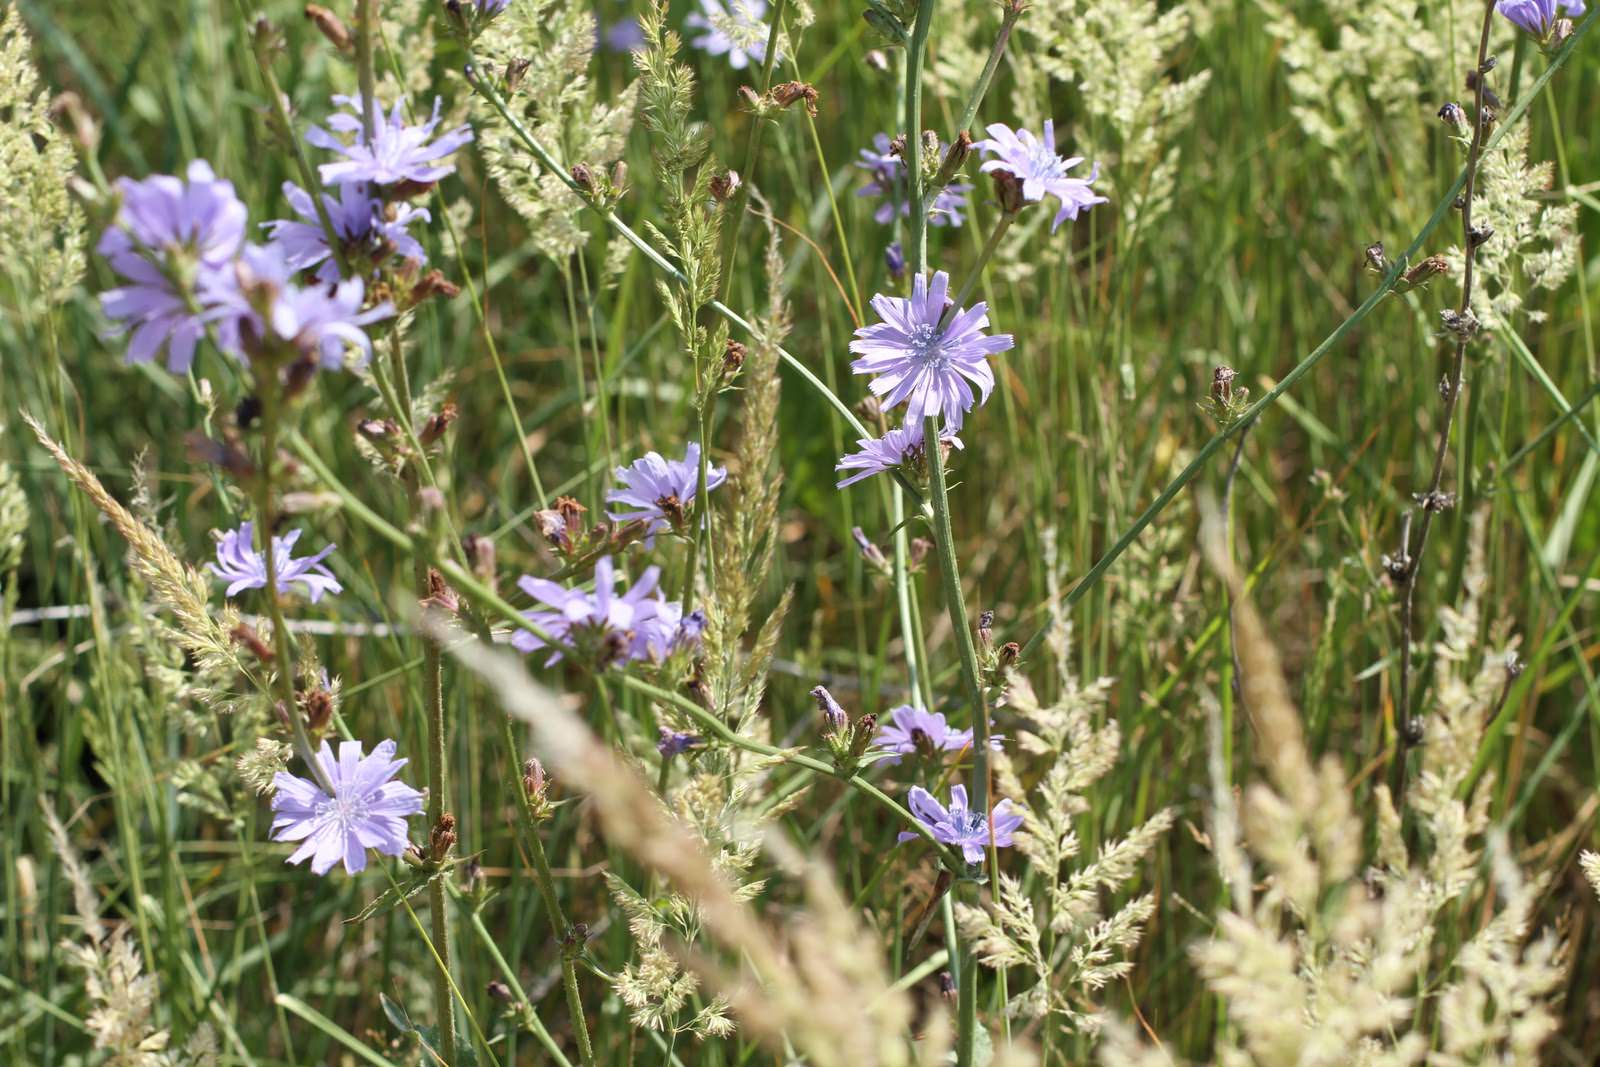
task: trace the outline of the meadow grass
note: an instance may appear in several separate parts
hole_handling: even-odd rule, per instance
[[[343,52],[295,4],[12,3],[0,46],[0,303],[0,864],[0,1062],[23,1064],[598,1063],[1090,1063],[1588,1063],[1600,1041],[1599,912],[1579,855],[1599,845],[1600,701],[1593,630],[1600,579],[1600,382],[1593,289],[1600,285],[1600,36],[1591,13],[1547,49],[1475,0],[1313,4],[1042,0],[1019,13],[982,0],[768,5],[774,33],[735,35],[749,66],[698,50],[592,51],[594,29],[648,14],[641,4],[514,1],[471,41],[429,0],[330,4],[353,38]],[[111,183],[210,162],[260,222],[289,214],[280,187],[332,155],[294,141],[361,85],[476,133],[421,204],[427,264],[455,286],[376,330],[370,372],[321,371],[294,397],[265,358],[246,365],[205,341],[191,373],[129,364],[95,296],[118,281],[93,244],[116,215]],[[1017,344],[990,361],[999,384],[961,427],[963,447],[838,491],[834,463],[899,417],[871,408],[847,347],[878,293],[906,295],[884,254],[894,240],[911,268],[945,269]],[[707,614],[701,643],[654,666],[605,664],[612,645],[514,657],[502,647],[531,603],[517,575],[588,581],[613,470],[654,449],[673,460],[701,444],[690,520],[612,553],[631,579],[659,565],[664,595]],[[875,221],[859,151],[905,130],[911,102],[939,139],[1053,119],[1061,152],[1100,161],[1099,203],[1052,234],[1053,203],[1009,216],[977,155],[958,168],[973,188],[964,226]],[[407,783],[429,791],[409,862],[374,855],[360,876],[287,865],[262,788],[312,736],[396,741]],[[279,514],[344,586],[322,601],[223,591],[205,571],[215,532]],[[1026,838],[969,867],[906,811],[912,784],[947,799],[951,781],[1027,808]],[[981,740],[949,757],[861,762],[864,738],[906,702],[937,710]],[[1465,188],[1489,237],[1468,254],[1454,197]],[[1471,262],[1476,328],[1448,328]],[[1468,86],[1484,25],[1493,98]],[[701,739],[670,758],[656,749],[661,728]],[[810,691],[824,685],[846,721],[828,728]],[[562,496],[588,509],[572,526],[550,526]],[[384,275],[385,294],[405,303],[413,278]],[[661,28],[699,36],[674,2]],[[1424,507],[1435,470],[1450,507]],[[1497,114],[1475,140],[1475,103]]]

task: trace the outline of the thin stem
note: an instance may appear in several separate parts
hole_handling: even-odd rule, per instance
[[[1011,34],[1025,7],[1020,1],[1005,5],[1002,24],[985,66],[969,97],[956,132],[969,131],[1005,51]]]
[[[956,315],[976,287],[987,265],[992,258],[1002,239],[1016,217],[1012,212],[1002,211],[997,220],[980,252],[979,257],[945,314],[946,323]]]
[[[1417,583],[1435,516],[1443,510],[1441,486],[1463,380],[1469,336],[1463,328],[1457,337],[1441,426],[1428,489],[1421,498],[1422,514],[1414,550],[1407,535],[1401,545],[1401,562],[1404,568],[1401,597],[1401,636],[1398,702],[1395,715],[1397,743],[1390,767],[1390,789],[1396,809],[1403,813],[1410,743],[1409,721],[1412,714],[1411,659],[1415,620],[1414,600]],[[1489,38],[1496,6],[1493,0],[1486,0],[1476,60],[1477,74],[1474,109],[1474,129],[1464,175],[1461,214],[1463,241],[1463,279],[1457,313],[1462,318],[1470,315],[1477,246],[1472,223],[1477,174],[1490,124],[1485,106]]]
[[[909,273],[912,278],[919,277],[926,265],[927,213],[925,199],[926,190],[922,166],[922,67],[936,0],[920,0],[906,53],[906,113],[905,146],[909,193],[910,231],[907,250]]]
[[[741,182],[735,195],[731,223],[723,232],[723,239],[719,259],[721,269],[718,281],[718,298],[726,300],[729,294],[740,233],[749,202],[756,164],[765,124],[760,114],[752,117],[742,169],[740,173]],[[770,91],[782,22],[789,0],[777,0],[773,14],[765,51],[761,80],[761,90],[763,94]]]

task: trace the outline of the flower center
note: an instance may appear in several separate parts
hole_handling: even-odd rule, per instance
[[[948,362],[942,334],[935,324],[920,323],[912,330],[909,340],[909,348],[912,359],[922,367],[932,370],[944,369]]]
[[[342,830],[348,831],[355,825],[367,819],[370,813],[369,806],[365,797],[344,794],[340,793],[318,804],[315,810],[318,816],[332,819]]]
[[[965,834],[975,836],[986,837],[988,828],[988,818],[982,811],[968,810],[960,813],[953,813],[956,821]]]
[[[1025,160],[1033,178],[1049,179],[1065,176],[1061,165],[1063,161],[1049,148],[1042,141],[1029,147]]]

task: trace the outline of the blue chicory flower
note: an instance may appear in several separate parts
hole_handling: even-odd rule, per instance
[[[637,519],[649,521],[648,534],[653,537],[657,533],[680,526],[693,504],[697,492],[700,449],[698,444],[690,442],[683,460],[667,460],[659,453],[651,451],[627,467],[616,467],[614,477],[625,487],[608,491],[605,501],[631,509],[623,511],[607,511],[608,517],[619,523]],[[707,473],[707,492],[719,487],[726,479],[726,469],[709,466]]]
[[[217,179],[208,162],[191,161],[183,178],[159,174],[140,181],[122,179],[117,183],[122,202],[113,225],[102,234],[96,249],[128,283],[100,295],[103,311],[131,335],[126,356],[128,363],[149,362],[165,348],[168,369],[184,374],[192,364],[196,346],[211,321],[222,313],[232,284],[230,262],[244,240],[248,212],[229,181]]]
[[[986,336],[981,331],[988,326],[987,306],[983,301],[947,316],[949,275],[941,270],[929,280],[925,275],[915,278],[910,299],[877,294],[870,302],[882,321],[857,330],[849,349],[861,357],[850,364],[854,373],[876,375],[868,386],[888,409],[907,402],[906,425],[917,427],[926,416],[942,415],[947,433],[959,432],[965,413],[975,404],[969,381],[979,386],[983,403],[994,387],[994,375],[985,357],[1011,349],[1015,341],[1010,334]]]
[[[925,789],[919,786],[911,788],[908,795],[908,806],[917,819],[929,828],[935,839],[944,844],[959,848],[969,865],[982,862],[991,839],[991,823],[993,844],[998,848],[1009,847],[1013,844],[1013,834],[1023,824],[1023,817],[1014,807],[1009,799],[1002,799],[987,817],[983,812],[970,810],[966,787],[958,784],[951,787],[951,801],[948,808],[942,805]],[[898,841],[916,840],[920,835],[906,830],[898,834]]]
[[[875,744],[875,751],[894,753],[881,762],[890,765],[898,764],[903,756],[916,755],[922,752],[959,752],[971,746],[974,740],[974,730],[957,730],[950,727],[943,713],[933,712],[911,705],[900,705],[890,710],[890,722],[880,728]],[[994,734],[990,739],[990,747],[997,750],[1001,748],[1002,738]]]
[[[1563,9],[1568,17],[1578,17],[1586,12],[1584,0],[1497,0],[1496,11],[1520,28],[1543,41],[1549,38]]]
[[[329,186],[358,181],[388,186],[402,181],[426,186],[452,173],[455,166],[438,162],[474,139],[471,129],[464,124],[434,137],[434,132],[440,121],[440,100],[436,98],[430,120],[416,126],[407,125],[403,116],[404,96],[398,98],[386,117],[380,104],[376,107],[374,129],[370,145],[362,139],[362,99],[358,96],[335,95],[334,102],[348,108],[351,113],[336,113],[326,124],[336,133],[353,137],[350,143],[319,127],[312,127],[304,137],[309,144],[346,156],[344,160],[319,166],[320,179]]]
[[[359,354],[358,363],[364,365],[371,357],[372,343],[363,327],[394,316],[394,307],[387,302],[363,311],[364,281],[355,277],[333,285],[300,286],[293,280],[296,274],[281,245],[271,244],[263,246],[248,245],[237,262],[238,288],[231,296],[230,312],[218,321],[218,343],[225,349],[247,357],[252,346],[269,340],[292,345],[305,355],[315,357],[324,369],[343,369],[347,350],[354,348]]]
[[[529,576],[519,578],[518,587],[546,607],[523,614],[554,641],[594,653],[600,665],[641,660],[660,661],[676,651],[697,645],[706,619],[698,610],[684,618],[680,602],[664,600],[657,590],[660,573],[659,567],[647,567],[637,582],[620,594],[616,590],[618,576],[609,555],[596,561],[593,592]],[[564,648],[547,645],[545,640],[530,631],[519,630],[511,639],[514,648],[526,654],[548,646],[553,652],[544,664],[549,667],[562,659]]]
[[[702,743],[702,738],[697,735],[672,731],[665,727],[659,727],[659,739],[656,746],[659,753],[666,759],[681,754]]]
[[[998,123],[987,126],[989,138],[975,143],[972,148],[997,157],[983,163],[979,170],[984,173],[1007,172],[1020,181],[1024,198],[1030,202],[1040,202],[1047,196],[1057,197],[1060,207],[1052,222],[1052,233],[1067,219],[1075,220],[1083,209],[1108,201],[1105,197],[1095,195],[1091,187],[1099,172],[1098,164],[1094,165],[1088,179],[1070,178],[1067,173],[1084,161],[1082,157],[1062,158],[1056,154],[1053,120],[1044,120],[1042,140],[1026,129],[1014,130]]]
[[[843,456],[836,466],[836,472],[853,471],[857,472],[837,482],[836,487],[841,489],[878,473],[890,470],[902,464],[914,466],[922,461],[924,449],[923,426],[907,424],[887,431],[882,438],[861,438],[857,440],[858,451]],[[941,433],[941,440],[960,450],[964,447],[959,438],[946,430]]]
[[[341,741],[337,759],[325,740],[317,759],[333,790],[331,797],[318,783],[281,771],[274,777],[272,840],[303,843],[286,861],[294,865],[310,858],[312,872],[323,876],[341,859],[347,873],[354,874],[365,869],[367,848],[389,856],[401,856],[409,845],[405,819],[423,811],[424,793],[392,778],[409,760],[393,758],[396,743],[385,739],[363,758],[360,741]]]
[[[431,222],[429,210],[401,202],[388,205],[372,195],[364,182],[348,182],[339,186],[337,198],[325,192],[320,194],[332,228],[349,260],[356,264],[375,261],[378,256],[394,253],[404,260],[426,263],[426,254],[420,242],[407,231],[412,221]],[[291,182],[284,182],[282,190],[298,220],[277,219],[262,224],[274,244],[280,248],[288,265],[297,272],[317,267],[317,280],[332,285],[341,281],[338,264],[329,249],[328,238],[310,194]]]
[[[325,593],[339,594],[343,587],[323,562],[336,548],[332,543],[314,555],[295,559],[291,551],[303,532],[296,528],[285,535],[271,538],[276,582],[279,593],[288,593],[290,584],[301,583],[311,602],[316,604]],[[229,583],[224,594],[230,598],[247,589],[265,588],[268,582],[265,555],[253,546],[253,522],[245,520],[237,530],[224,532],[217,546],[217,562],[207,566],[217,577]]]

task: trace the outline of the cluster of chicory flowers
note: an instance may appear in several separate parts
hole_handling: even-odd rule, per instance
[[[1562,29],[1570,33],[1571,25],[1569,19],[1583,15],[1587,9],[1584,0],[1497,0],[1496,11],[1521,29],[1545,43],[1549,43],[1563,36]]]
[[[940,270],[931,276],[914,276],[909,298],[877,294],[870,302],[880,321],[858,329],[849,349],[859,357],[851,363],[854,373],[873,375],[868,387],[886,410],[906,404],[905,423],[880,437],[859,439],[857,451],[842,457],[835,469],[848,474],[837,483],[840,488],[902,465],[918,467],[924,458],[926,417],[937,417],[942,447],[962,447],[957,435],[968,411],[987,400],[996,382],[987,358],[1013,348],[1014,338],[1008,334],[987,335],[988,308],[982,300],[969,309],[955,306],[949,295],[950,275]],[[1068,176],[1084,160],[1080,157],[1063,158],[1056,154],[1053,122],[1045,121],[1042,136],[996,124],[988,126],[989,137],[971,147],[992,157],[979,168],[995,178],[1003,211],[1013,215],[1024,206],[1053,196],[1059,203],[1051,230],[1105,199],[1093,193],[1098,167],[1085,180]],[[879,134],[858,165],[873,171],[874,179],[860,194],[889,197],[874,217],[885,223],[910,210],[897,208],[905,162],[892,152],[888,136]],[[960,210],[947,196],[956,196],[963,208],[968,185],[948,185],[934,197],[929,222],[961,224]],[[898,274],[905,262],[897,244],[891,246],[887,257],[892,274]]]
[[[454,169],[445,159],[473,138],[465,125],[438,134],[439,104],[427,121],[412,126],[403,117],[403,98],[386,115],[376,101],[367,115],[360,97],[334,97],[349,110],[306,134],[307,143],[341,157],[319,167],[323,188],[311,192],[287,182],[282,190],[295,217],[265,222],[266,243],[247,240],[248,211],[231,182],[218,176],[206,160],[193,160],[183,174],[119,180],[117,214],[96,245],[122,283],[101,295],[102,309],[127,342],[126,361],[145,364],[162,355],[173,373],[189,372],[201,339],[209,337],[218,350],[271,374],[279,364],[341,369],[352,352],[364,363],[373,347],[366,328],[396,314],[392,303],[368,301],[368,283],[395,264],[414,275],[427,258],[410,227],[431,217],[408,202]],[[409,847],[405,819],[422,811],[423,793],[393,778],[407,761],[394,758],[395,744],[387,739],[365,757],[360,741],[341,742],[337,757],[324,741],[307,780],[283,770],[274,779],[272,839],[300,843],[287,862],[310,861],[313,872],[324,875],[338,862],[351,874],[365,869],[367,849],[398,857]],[[269,537],[257,548],[255,525],[248,521],[220,536],[212,570],[230,597],[267,586],[269,552],[277,594],[300,587],[313,603],[343,587],[323,562],[335,549],[331,544],[309,557],[293,557],[300,530]],[[486,0],[486,17],[505,6]]]
[[[283,191],[296,218],[267,221],[265,245],[247,242],[248,211],[229,180],[219,178],[206,160],[191,161],[183,177],[158,175],[141,180],[119,179],[120,206],[96,247],[124,283],[101,295],[102,309],[128,341],[127,361],[147,363],[165,351],[167,368],[178,374],[190,370],[200,338],[210,336],[220,350],[242,360],[287,352],[326,369],[340,368],[351,350],[364,362],[372,350],[366,327],[393,316],[395,309],[388,301],[366,307],[366,287],[373,274],[392,257],[420,267],[427,257],[408,227],[429,220],[429,212],[406,202],[454,169],[442,160],[473,138],[466,125],[437,135],[439,104],[428,121],[413,126],[403,119],[403,98],[386,115],[375,101],[367,119],[372,134],[364,136],[361,98],[340,96],[333,99],[351,110],[306,133],[306,142],[344,157],[319,167],[325,189],[312,193],[286,182]]]
[[[858,328],[850,345],[853,372],[872,376],[867,386],[884,411],[905,405],[904,423],[877,438],[865,437],[837,463],[841,489],[875,474],[904,466],[919,474],[931,443],[927,420],[931,419],[940,449],[961,449],[959,434],[968,411],[987,401],[996,381],[988,359],[1014,347],[1010,334],[990,334],[987,304],[981,301],[966,309],[950,296],[947,272],[913,275],[909,298],[878,294],[870,302],[880,321]],[[1027,206],[1053,196],[1059,204],[1050,230],[1106,199],[1093,193],[1098,166],[1084,179],[1070,174],[1084,159],[1057,155],[1053,122],[1044,122],[1042,136],[996,124],[987,127],[988,138],[970,146],[988,157],[979,168],[994,179],[1000,208],[1006,221]],[[1008,847],[1024,817],[1004,798],[988,812],[971,810],[964,786],[955,785],[947,807],[920,786],[909,791],[910,809],[935,840],[958,848],[968,863],[981,863],[987,846]],[[931,756],[972,747],[974,731],[953,729],[942,714],[904,704],[891,711],[891,720],[872,742],[883,763],[898,763],[906,755]],[[910,213],[909,204],[902,201],[906,165],[883,133],[857,163],[874,177],[859,195],[885,198],[873,217],[883,224]],[[960,225],[969,185],[945,184],[929,205],[929,223]],[[904,271],[904,253],[893,243],[886,258],[892,277]],[[844,722],[843,711],[830,699],[822,704],[826,720],[833,711]],[[842,727],[834,726],[824,737],[839,737]],[[947,160],[958,158],[946,147],[940,154]],[[901,841],[917,837],[907,831]]]
[[[549,647],[546,667],[562,660],[566,649],[580,653],[583,662],[599,667],[632,662],[661,662],[678,652],[697,649],[706,618],[699,610],[685,614],[681,602],[667,599],[659,589],[660,568],[650,565],[634,583],[619,591],[617,583],[625,580],[607,553],[596,560],[592,588],[568,587],[551,580],[525,575],[518,580],[521,590],[543,606],[523,613],[538,631],[522,630],[512,637],[513,646],[526,654]],[[642,529],[647,547],[653,547],[655,536],[663,532],[688,533],[699,485],[700,445],[689,443],[682,460],[668,459],[654,451],[613,472],[619,486],[606,494],[613,533]],[[706,485],[708,493],[725,482],[727,470],[707,464]],[[571,539],[572,517],[550,512],[560,523],[553,528],[558,536]],[[582,508],[569,501],[570,511]]]

